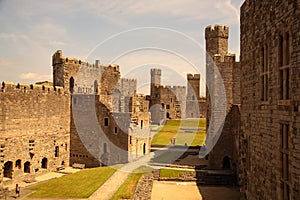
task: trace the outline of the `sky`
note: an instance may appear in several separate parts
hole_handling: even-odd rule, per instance
[[[186,85],[185,78],[187,73],[200,73],[201,77],[205,77],[205,46],[204,29],[209,25],[219,24],[229,26],[230,30],[229,41],[229,51],[236,54],[238,60],[239,54],[239,13],[243,0],[172,0],[168,1],[154,0],[101,0],[95,1],[63,0],[46,1],[42,0],[0,0],[0,81],[6,81],[18,83],[33,83],[46,80],[52,82],[52,55],[58,49],[62,50],[64,56],[78,58],[93,63],[97,58],[103,65],[112,63],[120,65],[121,75],[127,78],[137,78],[139,92],[149,93],[150,67],[162,68],[162,83],[168,85]],[[202,80],[201,92],[203,96],[205,86]]]

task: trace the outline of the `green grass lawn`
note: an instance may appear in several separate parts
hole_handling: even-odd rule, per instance
[[[200,146],[204,143],[206,135],[206,119],[202,118],[200,119],[193,119],[173,120],[169,120],[166,124],[162,129],[160,129],[158,133],[155,134],[152,141],[152,145],[164,145],[166,146],[171,144],[171,139],[175,137],[176,137],[176,145],[183,145],[187,144],[189,146]],[[196,128],[201,128],[204,130],[191,130],[194,129],[198,129]]]
[[[98,168],[86,169],[73,174],[63,176],[63,177],[52,180],[29,188],[30,190],[34,190],[35,192],[28,196],[30,197],[41,198],[87,198],[91,195],[116,171],[117,170],[110,167],[102,167]]]
[[[179,178],[180,176],[180,174],[189,173],[193,172],[190,170],[191,171],[187,170],[182,170],[170,169],[166,169],[162,168],[161,170],[160,168],[160,177],[163,178]]]
[[[110,200],[127,199],[131,199],[133,196],[138,182],[141,177],[144,173],[149,173],[153,170],[152,168],[141,166],[143,167],[137,168],[139,169],[134,170],[134,173],[131,173],[125,181],[120,187],[114,195]]]

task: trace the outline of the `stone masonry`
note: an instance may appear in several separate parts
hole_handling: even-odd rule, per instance
[[[246,0],[241,8],[241,75],[242,79],[241,84],[241,126],[239,160],[239,174],[242,187],[241,191],[244,199],[271,199],[275,200],[300,199],[300,85],[300,7],[300,2],[295,0],[288,0],[284,1],[274,0],[267,1],[253,0]]]
[[[207,78],[206,79],[209,89],[207,89],[207,130],[211,130],[214,128],[216,120],[224,120],[222,119],[218,119],[215,115],[220,107],[224,106],[226,114],[224,121],[221,122],[225,124],[224,125],[219,138],[212,138],[217,143],[209,154],[209,168],[214,169],[230,169],[236,172],[237,166],[238,135],[240,127],[239,94],[239,89],[240,77],[238,72],[240,67],[239,63],[235,61],[235,54],[228,54],[228,42],[229,28],[218,25],[213,27],[209,26],[205,28],[206,50],[207,54],[206,61]],[[214,72],[218,70],[220,74],[220,80],[216,80]],[[217,97],[222,95],[224,95],[226,102],[220,102]],[[221,88],[224,87],[224,94],[223,94]],[[215,119],[211,118],[215,116]]]

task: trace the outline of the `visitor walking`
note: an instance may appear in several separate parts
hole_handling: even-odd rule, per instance
[[[16,198],[20,196],[20,187],[17,182],[16,187]]]

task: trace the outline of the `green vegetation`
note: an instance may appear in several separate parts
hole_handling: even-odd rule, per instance
[[[116,170],[110,167],[102,167],[98,168],[86,169],[79,172],[61,177],[29,188],[30,190],[34,190],[35,192],[28,196],[30,197],[41,198],[87,198],[91,195],[111,176]]]
[[[193,119],[173,120],[169,120],[163,128],[159,130],[159,131],[154,137],[152,141],[152,145],[164,145],[166,146],[171,144],[171,141],[175,136],[176,140],[175,145],[183,145],[187,144],[189,146],[200,146],[204,143],[206,135],[206,119],[202,118],[200,119]]]
[[[126,199],[130,199],[133,197],[137,184],[143,173],[150,173],[152,170],[152,168],[151,168],[143,166],[139,168],[135,170],[134,169],[134,173],[131,173],[125,181],[120,187],[114,195],[110,200]]]
[[[191,170],[185,170],[169,169],[164,168],[160,169],[160,177],[163,178],[179,178],[180,176],[180,174],[190,173],[193,171]]]

